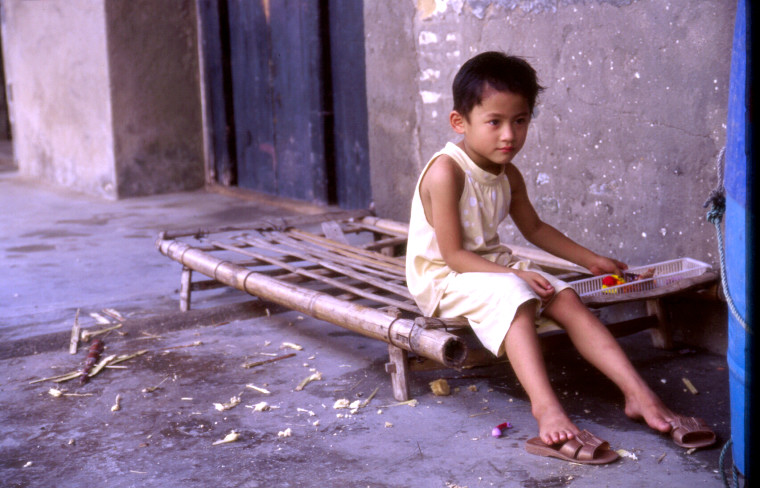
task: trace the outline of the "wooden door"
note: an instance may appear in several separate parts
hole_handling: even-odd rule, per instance
[[[200,11],[204,40],[207,92],[212,121],[216,179],[220,182],[280,196],[325,204],[337,204],[346,208],[367,208],[370,197],[362,7],[362,1],[350,0],[203,0]]]

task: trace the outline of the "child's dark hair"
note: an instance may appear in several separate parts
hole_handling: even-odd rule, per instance
[[[498,91],[506,91],[523,96],[528,102],[531,114],[535,106],[538,95],[544,88],[538,84],[536,72],[532,66],[522,58],[494,51],[489,51],[477,55],[465,62],[456,75],[453,84],[454,110],[467,118],[473,108],[481,103],[486,84]]]

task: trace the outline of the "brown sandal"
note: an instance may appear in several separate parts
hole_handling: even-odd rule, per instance
[[[670,423],[672,427],[670,434],[674,442],[679,446],[686,448],[699,448],[711,446],[716,442],[716,435],[703,419],[695,417],[676,416]]]
[[[606,464],[617,460],[619,457],[617,453],[611,450],[608,442],[598,438],[586,430],[583,430],[574,437],[561,444],[549,445],[545,444],[538,436],[527,441],[525,447],[529,453],[541,456],[553,457],[567,461],[585,464]]]

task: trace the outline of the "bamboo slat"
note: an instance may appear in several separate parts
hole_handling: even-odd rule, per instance
[[[403,258],[387,256],[355,246],[347,245],[298,229],[289,229],[288,234],[303,240],[307,240],[323,247],[334,250],[334,252],[347,256],[361,256],[366,257],[373,261],[377,261],[385,263],[394,268],[399,270],[403,275],[405,263]]]
[[[268,249],[277,252],[290,254],[292,256],[299,257],[305,261],[310,261],[318,263],[322,267],[328,269],[361,282],[365,282],[378,288],[400,296],[411,301],[412,297],[407,288],[389,281],[376,278],[374,270],[361,266],[355,266],[356,270],[329,260],[332,256],[320,252],[316,249],[306,249],[306,253],[299,252],[293,248],[299,245],[291,240],[282,239],[280,242],[287,245],[283,246],[267,245],[267,243],[260,240],[247,240],[251,245]],[[390,276],[391,279],[398,279],[398,276]],[[313,256],[308,252],[314,252]],[[390,277],[386,274],[386,278]]]
[[[237,248],[227,245],[221,242],[215,241],[215,245],[222,248],[238,252],[247,256],[280,266],[294,273],[311,278],[311,279],[323,282],[334,287],[348,291],[358,296],[372,300],[404,310],[414,313],[418,312],[417,307],[410,307],[407,303],[370,293],[356,287],[322,275],[308,271],[298,267],[292,266],[280,260],[260,254],[250,250]]]
[[[373,308],[340,300],[324,293],[279,281],[195,249],[186,243],[167,239],[159,239],[156,244],[159,251],[168,257],[202,274],[240,290],[345,328],[388,343],[421,356],[435,360],[446,366],[456,368],[463,364],[467,355],[467,347],[459,337],[444,331],[433,329],[428,330],[415,325],[413,320],[393,316]]]
[[[284,234],[275,232],[268,234],[276,244],[283,244],[288,248],[300,250],[319,260],[326,260],[332,262],[338,262],[336,258],[340,259],[339,263],[347,265],[354,269],[393,280],[405,280],[405,275],[403,268],[386,266],[384,262],[378,260],[366,258],[360,255],[352,255],[348,253],[341,253],[337,256],[334,248],[317,245],[312,244],[306,241],[300,241],[292,238]],[[257,240],[253,241],[247,240],[249,243],[254,242],[258,243],[262,240]],[[284,252],[279,245],[276,249],[280,252]],[[294,255],[301,254],[296,252]]]
[[[197,228],[193,229],[169,230],[162,232],[159,236],[160,239],[175,239],[181,237],[200,236],[219,233],[257,230],[276,229],[285,229],[293,227],[315,224],[320,224],[326,221],[339,221],[361,219],[369,215],[370,211],[361,209],[363,210],[332,212],[314,215],[300,215],[284,217],[269,217],[249,222],[244,225],[214,227],[206,229]]]

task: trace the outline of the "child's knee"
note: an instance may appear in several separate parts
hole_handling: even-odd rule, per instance
[[[535,322],[537,309],[539,302],[536,298],[535,300],[529,300],[521,304],[518,308],[513,319],[513,323],[517,321],[529,321],[531,324]]]

